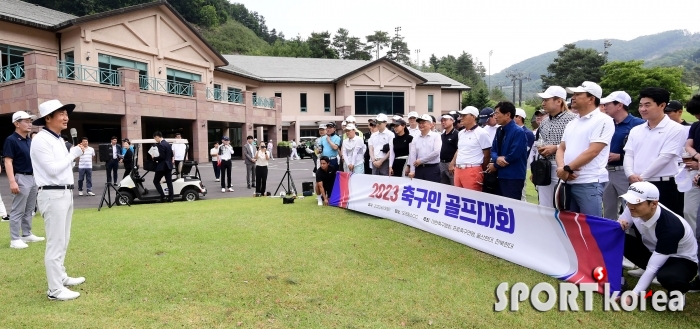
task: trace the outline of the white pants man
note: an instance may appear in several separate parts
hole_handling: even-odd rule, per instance
[[[50,237],[47,241],[45,255],[45,262],[49,291],[59,290],[63,288],[68,278],[64,265],[65,257],[70,238],[71,225],[73,210],[73,194],[71,190],[65,189],[61,190],[43,190],[39,191],[37,199],[39,211],[44,217],[46,236]]]

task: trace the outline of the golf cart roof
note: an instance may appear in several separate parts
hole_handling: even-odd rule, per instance
[[[140,139],[136,140],[130,140],[131,144],[147,144],[158,143],[153,139]],[[173,144],[188,144],[188,140],[186,139],[180,139],[168,138],[167,137],[166,142]]]

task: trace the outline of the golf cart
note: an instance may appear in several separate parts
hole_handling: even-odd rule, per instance
[[[132,140],[134,168],[127,177],[123,178],[119,185],[118,190],[122,196],[118,198],[117,203],[120,205],[131,204],[133,200],[150,201],[159,201],[161,197],[155,188],[150,190],[143,187],[148,173],[155,170],[156,164],[147,152],[144,161],[144,174],[139,173],[138,160],[141,148],[143,144],[156,144],[155,139],[143,139],[141,140]],[[180,177],[177,176],[177,170],[172,170],[173,180],[174,198],[180,197],[184,201],[194,201],[199,199],[200,195],[206,195],[206,189],[202,183],[197,161],[187,160],[180,163]],[[186,145],[186,153],[189,148],[187,139],[165,139],[169,144],[181,143]],[[168,195],[168,190],[167,185],[162,179],[161,186],[166,196]],[[192,176],[191,173],[193,167],[195,171]]]

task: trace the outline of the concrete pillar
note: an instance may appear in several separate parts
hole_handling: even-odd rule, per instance
[[[257,136],[258,143],[259,142],[263,141],[266,142],[264,136],[263,131],[264,133],[264,128],[263,126],[259,126],[255,128]]]
[[[288,128],[288,141],[291,141],[297,139],[300,134],[300,132],[298,128],[299,124],[295,121],[296,122],[292,122]]]
[[[25,96],[27,100],[23,105],[12,111],[24,110],[33,115],[38,115],[38,105],[46,101],[54,99],[61,100],[58,90],[58,82],[57,55],[38,51],[32,51],[24,54],[25,84]]]
[[[281,136],[281,126],[266,126],[267,130],[268,138],[266,142],[272,141],[273,143],[273,148],[269,150],[274,157],[277,157],[277,146],[279,142],[278,140],[278,136],[282,137]],[[279,130],[279,135],[278,132],[278,128]]]
[[[242,139],[244,142],[246,136],[253,135],[253,131],[255,122],[253,107],[253,93],[250,91],[243,92],[244,96],[245,110],[245,123],[242,130],[243,134]]]
[[[197,161],[200,163],[205,163],[209,162],[208,131],[208,105],[206,98],[206,84],[202,82],[191,82],[193,88],[197,106],[197,119],[192,122],[192,133],[193,135],[190,140],[190,146],[192,159]]]
[[[137,101],[138,95],[140,94],[139,71],[131,68],[119,68],[118,71],[121,76],[121,84],[124,88],[125,92],[125,114],[121,120],[121,134],[122,138],[137,139],[143,139],[142,135],[141,108]]]

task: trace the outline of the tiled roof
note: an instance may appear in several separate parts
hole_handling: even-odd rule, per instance
[[[0,0],[0,19],[17,23],[46,29],[68,20],[76,18],[78,17],[76,16],[50,9],[29,3],[17,0]]]
[[[217,70],[235,74],[263,82],[296,82],[319,83],[331,83],[343,76],[353,72],[373,63],[374,61],[329,59],[257,56],[235,55],[223,55],[230,64],[226,66],[218,67]],[[390,61],[395,64],[426,81],[423,85],[438,85],[445,89],[470,90],[468,86],[462,84],[439,73],[425,73],[406,65]]]

